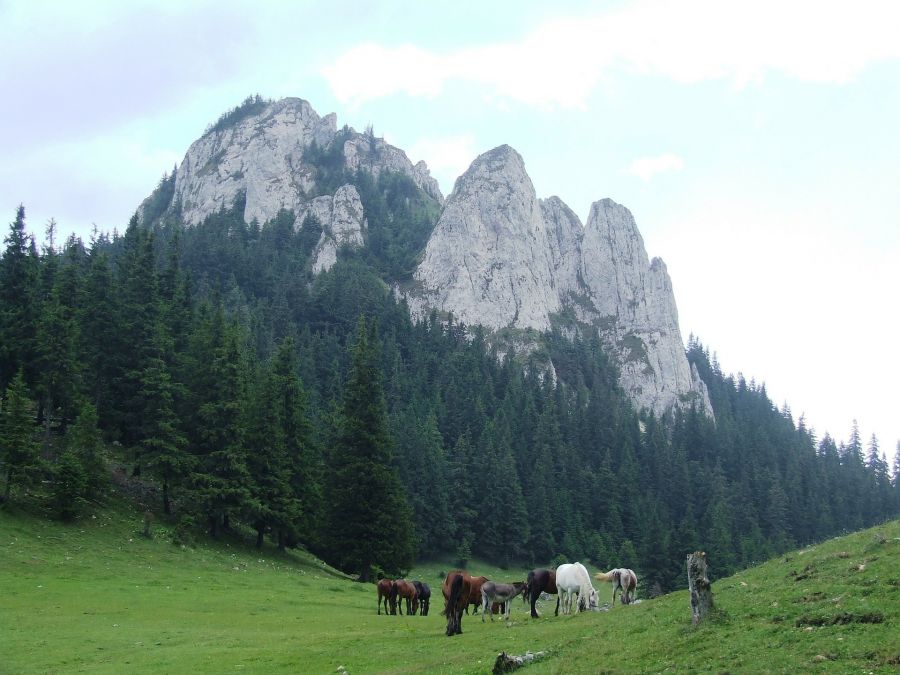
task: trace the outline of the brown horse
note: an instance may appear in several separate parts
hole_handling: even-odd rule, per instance
[[[382,579],[377,582],[378,605],[378,614],[381,614],[382,602],[385,610],[385,614],[396,613],[394,612],[389,612],[388,603],[390,599],[392,604],[394,603],[391,599],[393,582],[389,579]]]
[[[446,636],[451,636],[457,634],[462,634],[461,621],[463,611],[467,606],[470,595],[471,581],[470,575],[460,570],[453,570],[446,575],[442,587],[442,591],[445,601],[445,607],[443,613],[447,618]]]
[[[396,601],[399,614],[403,614],[402,610],[403,600],[406,600],[407,615],[414,615],[418,610],[418,594],[415,585],[411,582],[404,579],[393,581],[392,602]]]
[[[481,607],[482,600],[481,593],[481,588],[485,582],[489,581],[488,577],[482,576],[477,577],[471,577],[471,589],[465,611],[468,615],[470,605],[474,605],[473,614],[477,613],[478,608]]]
[[[538,568],[529,572],[527,578],[523,595],[523,601],[530,600],[532,618],[539,618],[535,606],[542,593],[557,594],[558,592],[556,584],[556,574],[554,570],[542,568]],[[559,605],[557,602],[556,614],[558,615]]]

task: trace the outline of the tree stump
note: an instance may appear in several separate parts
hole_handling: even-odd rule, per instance
[[[713,598],[710,584],[707,574],[706,554],[702,552],[695,552],[687,556],[687,568],[692,614],[692,623],[696,625],[706,618],[713,606]]]

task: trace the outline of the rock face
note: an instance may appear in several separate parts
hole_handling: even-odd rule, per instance
[[[308,155],[313,142],[321,149],[340,142],[345,168],[352,171],[362,167],[376,176],[384,170],[403,173],[440,204],[444,198],[424,162],[413,165],[404,152],[380,139],[348,129],[338,132],[334,113],[320,117],[306,100],[287,98],[265,105],[260,111],[223,128],[211,130],[191,145],[176,173],[173,203],[180,203],[182,220],[188,224],[197,224],[210,215],[224,208],[230,208],[240,195],[245,195],[244,220],[262,223],[271,219],[282,209],[293,210],[298,216],[313,213],[325,228],[314,262],[316,271],[327,269],[334,262],[336,249],[343,244],[362,245],[364,241],[362,206],[356,191],[349,186],[341,187],[333,196],[323,195],[317,183],[318,169]]]
[[[425,305],[453,312],[460,320],[468,324],[480,324],[493,329],[510,326],[546,329],[550,327],[549,316],[560,309],[559,298],[552,288],[550,256],[542,213],[521,157],[510,146],[502,146],[478,157],[465,174],[458,179],[427,245],[424,258],[414,277],[425,287]]]
[[[272,218],[283,208],[290,209],[300,204],[315,189],[314,170],[303,162],[304,151],[314,141],[321,146],[327,145],[336,135],[336,117],[332,114],[321,118],[305,100],[288,98],[270,104],[261,112],[224,129],[209,132],[192,144],[177,171],[174,198],[181,201],[182,217],[186,224],[197,224],[209,215],[223,208],[229,208],[240,193],[246,193],[245,220],[263,222]]]
[[[432,308],[453,313],[460,321],[496,329],[509,328],[546,330],[553,325],[577,325],[582,330],[596,330],[619,358],[621,384],[638,409],[647,408],[660,415],[675,405],[695,400],[711,415],[707,390],[696,371],[692,372],[685,355],[670,278],[661,259],[648,260],[644,244],[629,210],[607,198],[593,203],[586,227],[558,197],[538,201],[521,157],[513,149],[503,145],[478,157],[457,183],[444,208],[415,275],[417,290],[409,299],[413,310]]]
[[[351,185],[344,185],[337,190],[333,196],[325,196],[314,198],[298,215],[295,225],[300,226],[308,216],[314,217],[322,227],[322,233],[313,253],[313,272],[317,274],[330,268],[336,262],[338,249],[343,245],[363,246],[365,223],[362,204],[356,188]]]
[[[408,299],[413,311],[437,310],[452,312],[460,321],[494,329],[548,329],[555,326],[568,331],[597,331],[619,360],[622,385],[637,407],[662,413],[679,403],[696,400],[711,414],[706,386],[685,358],[671,282],[661,259],[649,260],[630,211],[607,198],[593,204],[586,226],[557,196],[539,201],[520,155],[505,145],[479,156],[458,182],[446,202],[423,161],[413,165],[404,152],[369,133],[361,134],[346,127],[338,132],[335,114],[320,117],[305,100],[290,98],[266,104],[257,101],[217,124],[192,145],[177,170],[170,208],[180,205],[182,221],[193,225],[244,197],[244,221],[264,223],[283,209],[294,210],[297,227],[312,216],[323,229],[311,259],[314,274],[331,268],[341,246],[365,246],[368,228],[361,198],[354,185],[344,184],[331,193],[342,168],[350,173],[362,168],[376,176],[385,171],[404,173],[425,193],[444,207],[416,271]],[[511,349],[527,351],[537,345],[538,335],[511,332]]]

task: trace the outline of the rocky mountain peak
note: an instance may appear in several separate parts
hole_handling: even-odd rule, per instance
[[[414,275],[422,293],[413,301],[420,305],[451,311],[464,323],[478,323],[494,329],[510,326],[549,329],[549,315],[559,309],[559,300],[552,287],[551,266],[541,209],[520,155],[508,146],[501,146],[479,156],[459,179],[447,201],[426,248],[423,261]]]
[[[340,150],[345,168],[351,172],[362,167],[376,176],[383,171],[402,172],[440,204],[444,200],[439,188],[424,162],[413,165],[404,152],[380,139],[345,128],[339,132],[335,113],[320,117],[308,102],[299,98],[286,98],[272,102],[251,99],[221,118],[190,146],[176,173],[173,203],[180,203],[182,220],[188,224],[197,224],[213,213],[231,206],[240,195],[245,196],[244,219],[262,223],[273,218],[282,209],[293,210],[296,214],[306,211],[313,200],[324,195],[318,180],[320,168],[316,165],[311,148],[330,149],[336,141],[342,144]]]
[[[622,386],[638,407],[662,414],[674,405],[696,400],[711,416],[712,412],[704,384],[688,365],[679,328],[671,281],[661,259],[650,262],[631,211],[608,198],[593,203],[585,226],[558,196],[539,201],[521,155],[505,144],[478,156],[456,183],[428,243],[422,262],[415,273],[416,292],[411,294],[409,306],[421,312],[432,308],[453,313],[462,323],[482,325],[492,329],[545,329],[564,323],[564,329],[597,332],[619,360]]]

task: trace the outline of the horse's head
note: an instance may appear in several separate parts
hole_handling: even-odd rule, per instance
[[[592,588],[588,596],[588,609],[592,611],[596,610],[598,607],[598,596],[596,591]]]

